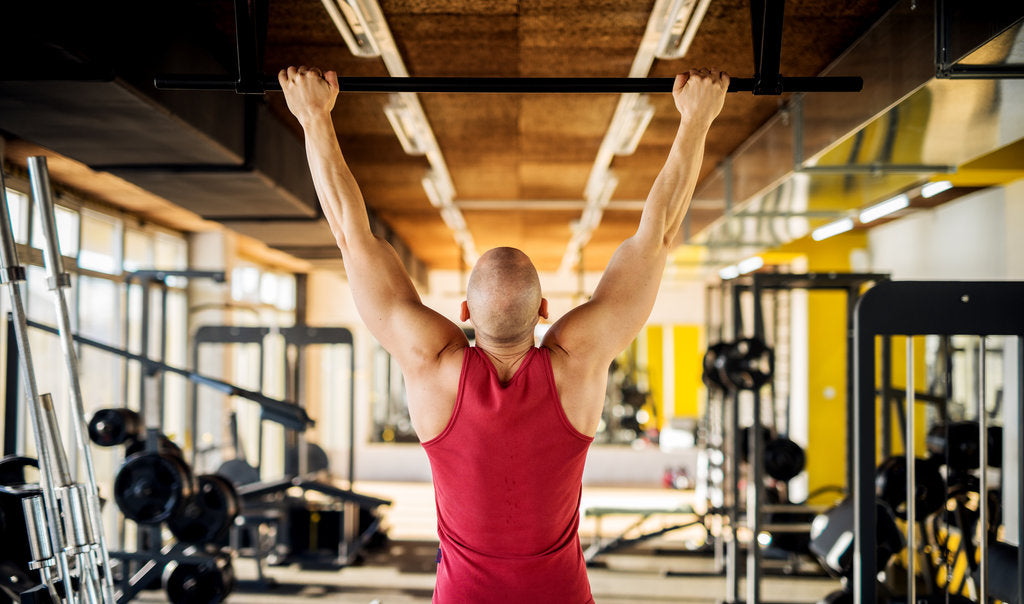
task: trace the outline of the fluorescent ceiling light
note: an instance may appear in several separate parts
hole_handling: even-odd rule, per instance
[[[821,241],[828,238],[848,231],[853,229],[854,223],[851,218],[843,218],[818,228],[812,232],[812,239],[816,241]]]
[[[860,222],[866,224],[905,208],[909,206],[909,197],[905,194],[901,194],[897,196],[869,207],[860,212],[859,217]]]
[[[735,265],[730,265],[719,270],[719,275],[722,280],[728,280],[736,278],[741,274],[739,268]]]
[[[953,184],[949,181],[938,181],[925,184],[921,189],[921,196],[924,198],[930,198],[936,195],[952,188]]]
[[[321,0],[324,6],[352,54],[356,56],[368,58],[380,56],[380,51],[370,31],[369,22],[358,0]]]
[[[449,184],[445,182],[439,173],[434,170],[429,170],[426,175],[422,178],[421,183],[430,202],[434,207],[441,208],[451,206],[454,195],[454,191]]]
[[[655,110],[644,95],[637,95],[627,111],[617,115],[610,128],[615,129],[617,141],[614,152],[617,155],[632,155],[636,150],[646,129],[654,116]]]
[[[427,147],[425,130],[429,129],[429,125],[419,119],[418,114],[407,104],[403,101],[401,95],[393,94],[389,103],[383,107],[385,115],[392,127],[405,153],[410,155],[421,156],[427,154]]]
[[[674,0],[665,23],[665,27],[658,45],[657,57],[661,59],[677,59],[682,57],[686,54],[710,4],[711,0]]]
[[[738,270],[742,274],[746,274],[757,270],[764,266],[764,260],[759,256],[753,256],[740,262],[736,265]]]

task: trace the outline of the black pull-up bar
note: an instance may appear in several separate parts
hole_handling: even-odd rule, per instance
[[[603,78],[593,77],[571,78],[542,77],[339,77],[341,92],[499,93],[647,93],[672,92],[675,78]],[[202,90],[229,91],[244,94],[262,94],[267,91],[280,91],[281,87],[276,77],[264,77],[246,82],[223,76],[186,75],[182,76],[157,76],[154,81],[156,88],[166,90]],[[753,78],[731,78],[728,91],[776,94],[787,92],[860,92],[864,81],[859,77],[779,77],[778,79],[779,87],[768,92],[757,90],[757,80]]]

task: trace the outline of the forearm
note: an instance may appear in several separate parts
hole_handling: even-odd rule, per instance
[[[656,241],[667,247],[674,240],[689,206],[697,181],[702,163],[706,138],[710,123],[700,120],[683,117],[681,121],[666,161],[656,180],[646,201],[638,234]]]
[[[302,120],[306,149],[314,185],[324,213],[341,253],[346,272],[360,314],[366,318],[379,315],[379,310],[399,301],[419,302],[419,297],[401,262],[388,243],[375,237],[371,230],[364,200],[355,179],[345,161],[329,113]]]
[[[306,152],[316,192],[326,218],[338,245],[344,255],[350,243],[359,238],[372,237],[367,213],[361,192],[342,154],[329,112],[306,119],[302,124],[305,135]]]

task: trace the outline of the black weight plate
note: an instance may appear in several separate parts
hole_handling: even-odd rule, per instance
[[[161,433],[158,437],[157,449],[159,453],[171,455],[183,459],[182,451],[178,445]],[[140,453],[145,453],[147,445],[145,434],[138,440],[129,440],[126,449],[126,456],[131,456]]]
[[[921,520],[942,508],[946,501],[946,485],[936,463],[931,460],[917,458],[915,462],[916,490],[916,506],[915,515],[917,520]],[[882,462],[876,470],[876,496],[890,506],[897,516],[903,519],[907,518],[906,505],[906,483],[907,479],[906,462],[904,456],[895,456]]]
[[[38,462],[36,459],[17,455],[9,455],[0,459],[0,485],[7,486],[23,485],[26,484],[25,469],[29,467],[38,468]]]
[[[789,439],[780,437],[769,441],[765,444],[764,459],[765,472],[771,477],[782,482],[787,482],[802,472],[806,463],[806,458],[803,448]]]
[[[710,345],[702,360],[702,380],[707,387],[723,391],[725,391],[729,389],[726,383],[722,382],[717,365],[718,359],[723,358],[732,345],[722,342]]]
[[[940,463],[947,463],[951,470],[962,471],[977,469],[979,465],[979,427],[977,421],[959,421],[954,423],[936,425],[929,432],[926,439],[927,448]],[[1001,467],[1002,457],[1002,426],[988,426],[988,464],[993,467]]]
[[[167,521],[168,527],[177,540],[182,543],[201,544],[218,542],[226,536],[239,511],[238,497],[232,484],[222,477],[215,475],[202,475],[197,478],[198,487],[196,493],[185,502],[177,513]]]
[[[735,342],[723,357],[715,361],[719,371],[720,380],[734,389],[755,391],[765,385],[771,380],[774,370],[774,351],[758,338],[743,338]]]
[[[171,562],[165,567],[163,575],[163,584],[169,600],[173,604],[215,604],[225,600],[234,587],[235,580],[230,560],[227,556],[218,556],[211,560],[198,563]]]
[[[90,440],[99,446],[108,447],[119,445],[139,438],[144,432],[144,426],[140,416],[132,410],[123,408],[98,409],[90,421],[88,428]]]
[[[125,517],[141,524],[155,524],[167,520],[175,514],[186,499],[190,497],[195,490],[194,478],[188,466],[179,458],[173,455],[138,453],[126,459],[115,479],[114,486],[115,501]]]

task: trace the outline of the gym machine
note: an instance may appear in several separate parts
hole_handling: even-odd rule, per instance
[[[39,484],[26,483],[23,469],[32,463],[24,458],[14,462],[21,474],[20,479],[9,475],[10,485],[2,488],[5,505],[5,529],[20,535],[20,526],[24,526],[24,543],[28,544],[28,558],[17,561],[18,570],[27,578],[23,585],[14,584],[2,587],[6,595],[25,601],[43,602],[94,603],[114,601],[111,563],[103,532],[100,504],[91,454],[85,438],[86,429],[76,353],[72,341],[65,289],[71,286],[70,276],[65,272],[58,242],[48,173],[45,158],[32,156],[28,161],[32,193],[39,211],[45,243],[44,256],[48,286],[54,296],[60,340],[70,387],[69,408],[75,439],[76,450],[84,463],[84,482],[79,481],[78,467],[69,463],[50,394],[38,392],[29,341],[27,319],[21,290],[26,274],[18,260],[1,168],[0,176],[0,275],[10,294],[12,325],[18,351],[10,350],[19,360],[38,456]],[[21,513],[10,503],[20,499]],[[38,580],[31,575],[37,570]]]
[[[242,511],[231,533],[231,540],[238,550],[248,552],[257,561],[259,581],[263,582],[263,563],[268,559],[277,564],[295,562],[315,568],[338,568],[352,564],[366,547],[383,537],[379,508],[392,502],[353,492],[355,465],[354,381],[349,379],[347,488],[340,488],[319,473],[327,468],[326,454],[316,445],[308,441],[301,430],[286,430],[284,457],[285,477],[262,481],[264,415],[258,420],[256,466],[252,466],[241,456],[224,462],[216,472],[234,482],[241,500]],[[297,401],[304,398],[302,372],[308,349],[313,346],[346,346],[353,353],[349,355],[349,376],[355,373],[354,339],[350,329],[339,327],[315,327],[299,324],[289,327],[206,325],[197,329],[192,341],[192,364],[199,366],[201,349],[212,346],[256,346],[260,365],[258,381],[262,388],[266,338],[274,333],[283,339],[284,349],[280,362],[286,377],[286,392]],[[197,394],[193,387],[191,417],[195,418]],[[270,533],[272,544],[264,544],[259,537]],[[235,442],[236,455],[241,449],[236,425]],[[196,460],[194,444],[190,455]],[[199,428],[193,423],[193,434]],[[302,496],[292,494],[297,489]]]
[[[987,602],[993,598],[1007,602],[1024,602],[1024,559],[1019,541],[1017,547],[1000,541],[997,533],[999,507],[990,496],[988,468],[1002,461],[989,455],[998,440],[989,428],[986,407],[986,336],[1014,336],[1016,345],[1015,398],[1005,403],[1015,405],[1017,426],[1008,427],[1016,437],[1018,532],[1020,528],[1020,502],[1024,501],[1024,441],[1019,437],[1024,429],[1024,338],[1024,282],[889,282],[868,291],[856,310],[854,336],[854,385],[855,393],[852,522],[853,543],[850,594],[855,602],[874,602],[882,590],[876,583],[876,571],[886,563],[880,553],[878,533],[886,518],[878,512],[876,472],[876,340],[881,336],[907,336],[905,436],[906,447],[902,464],[906,491],[902,498],[908,527],[905,538],[907,550],[905,601],[918,602],[918,534],[913,525],[922,516],[917,507],[930,504],[924,471],[919,479],[918,468],[926,469],[914,452],[915,433],[914,335],[969,336],[978,337],[977,421],[970,424],[948,424],[930,434],[929,448],[948,460],[946,481],[951,490],[942,497],[955,496],[961,485],[949,484],[952,473],[978,468],[975,484],[967,486],[977,494],[976,515],[971,521],[957,520],[960,543],[968,553],[966,557],[977,602]],[[946,585],[922,596],[937,600],[964,601],[962,596],[947,593],[952,580],[946,568]],[[951,548],[952,525],[940,530],[924,531],[944,547]],[[977,433],[974,439],[962,438],[964,430]],[[954,511],[963,518],[964,505],[958,503]],[[942,529],[937,520],[932,527]]]

